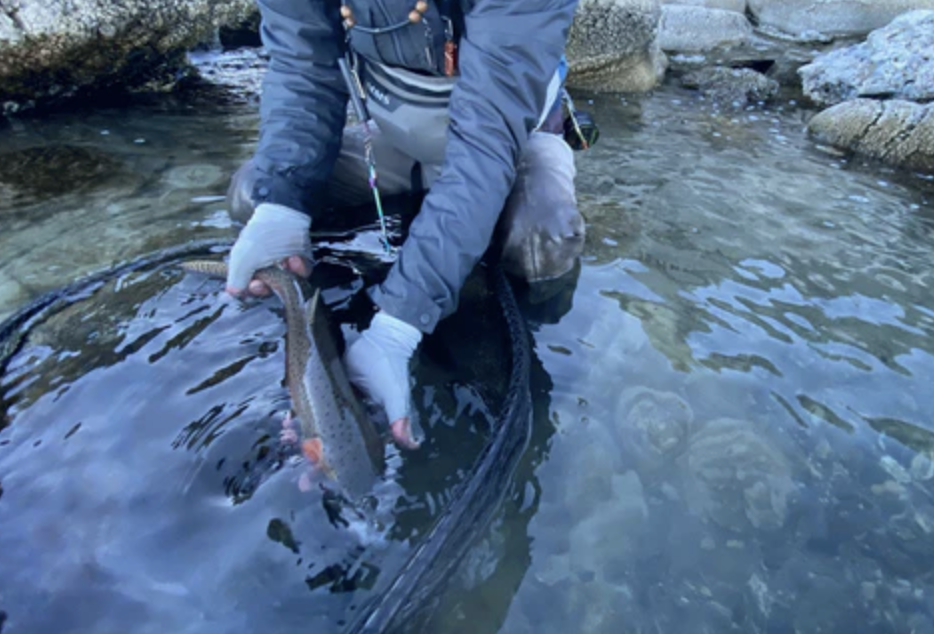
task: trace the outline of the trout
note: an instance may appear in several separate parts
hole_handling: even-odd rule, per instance
[[[272,266],[258,270],[254,277],[267,284],[284,306],[287,330],[285,371],[294,413],[300,424],[303,451],[338,487],[341,493],[352,502],[371,492],[385,465],[384,444],[353,391],[329,328],[326,308],[320,298],[320,293],[317,289],[310,300],[304,302],[297,276],[278,267]],[[228,266],[223,262],[196,260],[179,264],[183,270],[226,278]]]

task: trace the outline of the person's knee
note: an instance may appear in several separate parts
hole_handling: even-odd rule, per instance
[[[253,188],[257,178],[257,170],[252,159],[248,159],[232,176],[226,195],[226,201],[229,214],[234,221],[245,224],[252,217],[255,207],[252,197]]]
[[[508,199],[502,216],[503,246],[502,257],[506,269],[515,276],[534,282],[558,278],[572,270],[583,250],[585,235],[584,221],[578,209],[574,184],[576,173],[573,152],[560,135],[536,131],[532,136],[520,161],[514,187]]]

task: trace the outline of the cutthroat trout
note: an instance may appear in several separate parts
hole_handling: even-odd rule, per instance
[[[254,277],[268,285],[284,305],[287,329],[286,340],[286,379],[295,415],[299,420],[303,438],[303,449],[306,455],[315,454],[317,464],[329,478],[337,484],[340,492],[352,502],[371,492],[384,468],[384,444],[352,389],[328,326],[327,310],[317,289],[310,300],[304,302],[297,276],[277,267],[268,267],[257,271]],[[227,277],[227,265],[222,262],[197,260],[179,264],[183,269],[216,277]]]

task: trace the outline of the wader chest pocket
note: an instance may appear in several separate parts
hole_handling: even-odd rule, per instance
[[[350,28],[350,46],[360,55],[366,59],[389,66],[401,67],[408,70],[436,75],[444,75],[444,56],[445,24],[435,2],[429,0],[428,7],[421,20],[384,33],[369,33],[358,28]],[[378,29],[405,22],[414,6],[415,0],[374,0],[349,2],[358,25],[370,29]]]

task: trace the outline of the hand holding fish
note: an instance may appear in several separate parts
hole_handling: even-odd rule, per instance
[[[309,232],[311,221],[310,217],[300,212],[278,204],[263,203],[259,205],[241,233],[231,252],[227,282],[227,292],[235,296],[250,294],[257,296],[268,296],[272,291],[263,281],[253,278],[254,273],[261,268],[281,262],[286,269],[305,278],[312,272],[309,262],[311,251]]]
[[[267,266],[258,270],[255,275],[278,296],[284,307],[287,329],[285,359],[286,365],[286,379],[292,403],[292,411],[283,423],[280,439],[285,444],[301,443],[301,452],[314,467],[315,472],[324,474],[345,496],[353,499],[368,493],[383,467],[384,443],[353,392],[328,325],[328,311],[317,290],[309,300],[304,300],[301,287],[295,275],[274,266]],[[219,277],[229,277],[229,266],[224,262],[194,260],[181,263],[183,269]],[[307,474],[299,482],[300,488],[307,491],[310,481]]]
[[[375,315],[369,328],[362,333],[360,337],[349,346],[344,357],[349,380],[386,411],[394,441],[400,448],[417,449],[420,445],[413,437],[411,429],[411,390],[409,366],[410,359],[422,336],[418,329],[382,311]]]

